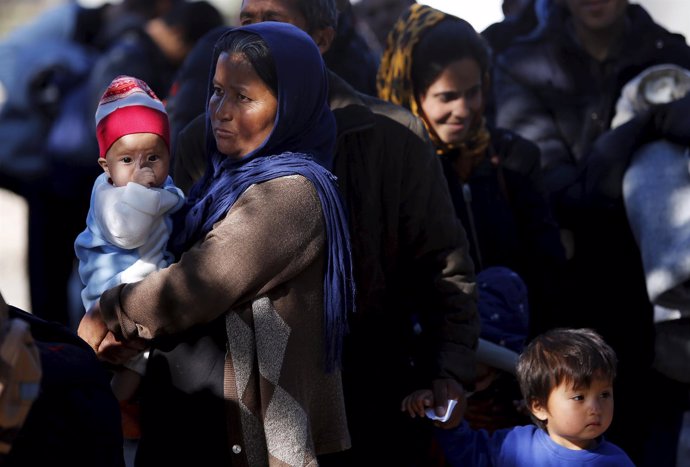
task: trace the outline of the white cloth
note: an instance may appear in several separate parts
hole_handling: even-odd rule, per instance
[[[79,274],[83,284],[82,299],[85,309],[90,309],[104,291],[118,284],[135,282],[140,280],[150,273],[169,265],[172,259],[166,248],[172,228],[172,221],[169,215],[181,207],[185,198],[182,192],[173,185],[169,177],[163,188],[147,188],[134,183],[121,187],[115,187],[108,182],[106,174],[101,174],[96,180],[92,193],[90,209],[87,218],[87,227],[75,240],[75,249],[79,262]]]
[[[675,310],[690,310],[690,174],[688,170],[688,149],[661,139],[641,147],[633,157],[631,164],[624,175],[623,186],[624,201],[630,226],[639,246],[646,278],[647,293],[652,304]]]

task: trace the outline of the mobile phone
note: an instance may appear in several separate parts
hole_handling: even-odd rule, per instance
[[[430,408],[426,409],[426,415],[429,419],[437,421],[444,422],[448,421],[452,414],[452,412],[458,401],[454,399],[449,399],[446,412],[443,416],[437,416],[435,412],[435,408]]]

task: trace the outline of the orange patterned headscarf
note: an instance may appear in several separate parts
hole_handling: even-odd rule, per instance
[[[459,150],[459,159],[456,165],[464,167],[460,171],[464,179],[469,175],[469,171],[481,161],[491,140],[483,118],[477,119],[466,140],[458,145],[445,144],[435,132],[424,114],[413,88],[412,73],[412,61],[414,48],[420,41],[424,33],[445,19],[454,17],[426,5],[414,4],[398,19],[388,36],[386,48],[383,54],[377,76],[377,90],[380,98],[405,107],[422,120],[439,154],[445,154],[454,150]]]

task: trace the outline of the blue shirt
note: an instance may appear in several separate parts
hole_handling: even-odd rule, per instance
[[[451,430],[435,429],[435,435],[443,449],[449,464],[454,467],[466,466],[481,467],[554,467],[560,466],[577,467],[635,467],[625,452],[615,445],[601,438],[596,448],[589,450],[577,450],[569,449],[554,442],[545,431],[533,425],[522,426],[496,431],[491,435],[485,430],[472,430],[464,420],[461,425]]]

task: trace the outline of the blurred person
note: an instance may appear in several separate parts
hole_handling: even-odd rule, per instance
[[[503,2],[503,12],[504,16],[502,20],[495,23],[491,24],[481,32],[482,36],[489,44],[494,54],[498,54],[502,52],[516,41],[520,37],[528,34],[535,30],[545,19],[551,0],[516,0]]]
[[[653,465],[675,465],[676,436],[671,436],[666,442],[645,447],[645,441],[653,434],[655,413],[638,411],[637,393],[653,394],[664,386],[651,369],[654,353],[653,309],[646,294],[644,276],[639,251],[631,231],[620,194],[623,173],[614,159],[628,158],[642,139],[650,137],[687,140],[682,113],[663,106],[647,115],[648,127],[632,124],[609,130],[616,102],[624,84],[643,70],[660,63],[690,67],[690,48],[682,36],[670,33],[656,23],[642,7],[624,0],[609,0],[595,3],[582,0],[557,0],[543,28],[513,45],[497,58],[494,77],[497,124],[511,129],[540,145],[545,187],[551,199],[568,255],[564,297],[565,311],[557,317],[553,325],[573,327],[595,327],[614,348],[620,360],[619,377],[618,415],[610,430],[610,438],[625,449],[637,465],[646,465],[645,448]],[[621,323],[625,323],[626,332],[620,332]],[[639,390],[629,391],[634,384]]]
[[[527,9],[533,6],[533,0],[503,0],[501,7],[505,19],[511,19],[519,16]]]
[[[47,321],[12,306],[8,306],[0,294],[0,416],[0,465],[5,467],[51,465],[125,467],[119,408],[108,383],[108,375],[87,344],[62,325]]]
[[[376,96],[376,74],[379,62],[377,54],[370,47],[356,27],[356,19],[353,8],[348,0],[337,0],[338,16],[335,36],[329,50],[324,53],[324,59],[329,69],[342,78],[358,91],[372,96]]]
[[[602,186],[597,192],[597,199],[623,203],[631,231],[639,248],[648,299],[654,308],[654,355],[651,372],[655,392],[661,395],[650,428],[645,463],[651,465],[659,459],[653,449],[675,450],[683,430],[683,415],[690,407],[690,355],[687,350],[690,339],[690,315],[687,310],[688,294],[688,271],[683,252],[687,244],[688,226],[684,213],[687,205],[688,170],[687,153],[688,136],[686,116],[689,110],[687,93],[690,88],[690,70],[670,64],[659,64],[644,70],[625,85],[616,105],[616,112],[611,124],[612,130],[595,147],[588,172],[587,186]]]
[[[210,3],[203,1],[178,0],[171,9],[161,16],[149,19],[142,27],[129,30],[122,34],[96,63],[90,77],[91,91],[94,97],[90,102],[97,102],[112,79],[119,75],[135,76],[148,83],[151,88],[164,101],[172,84],[174,75],[195,43],[207,32],[225,23],[219,10]]]
[[[357,312],[349,318],[350,331],[344,343],[343,380],[348,420],[353,446],[349,451],[324,461],[332,465],[393,462],[397,465],[418,465],[428,453],[431,432],[428,427],[417,427],[399,412],[399,402],[407,387],[418,387],[418,381],[434,387],[439,401],[446,401],[448,393],[462,399],[463,387],[472,388],[475,369],[474,351],[479,325],[476,313],[474,276],[464,229],[453,215],[452,205],[439,162],[434,156],[422,123],[403,108],[357,92],[335,74],[329,72],[329,104],[335,116],[338,134],[333,169],[348,209],[357,293]],[[336,12],[334,1],[244,0],[240,18],[244,25],[274,19],[295,24],[307,31],[323,53],[329,49]],[[184,191],[204,173],[203,117],[197,117],[180,133],[175,152],[174,180]],[[392,452],[378,450],[380,437],[377,425],[370,422],[372,413],[389,421],[392,435],[409,449]],[[381,397],[371,398],[371,381],[376,381]],[[414,322],[422,323],[422,334],[415,333]],[[437,410],[446,411],[444,402]]]
[[[399,16],[411,5],[417,2],[414,0],[360,0],[352,6],[359,22],[364,22],[368,31],[372,32],[376,39],[378,48],[381,52],[387,47],[387,37],[396,21]]]

